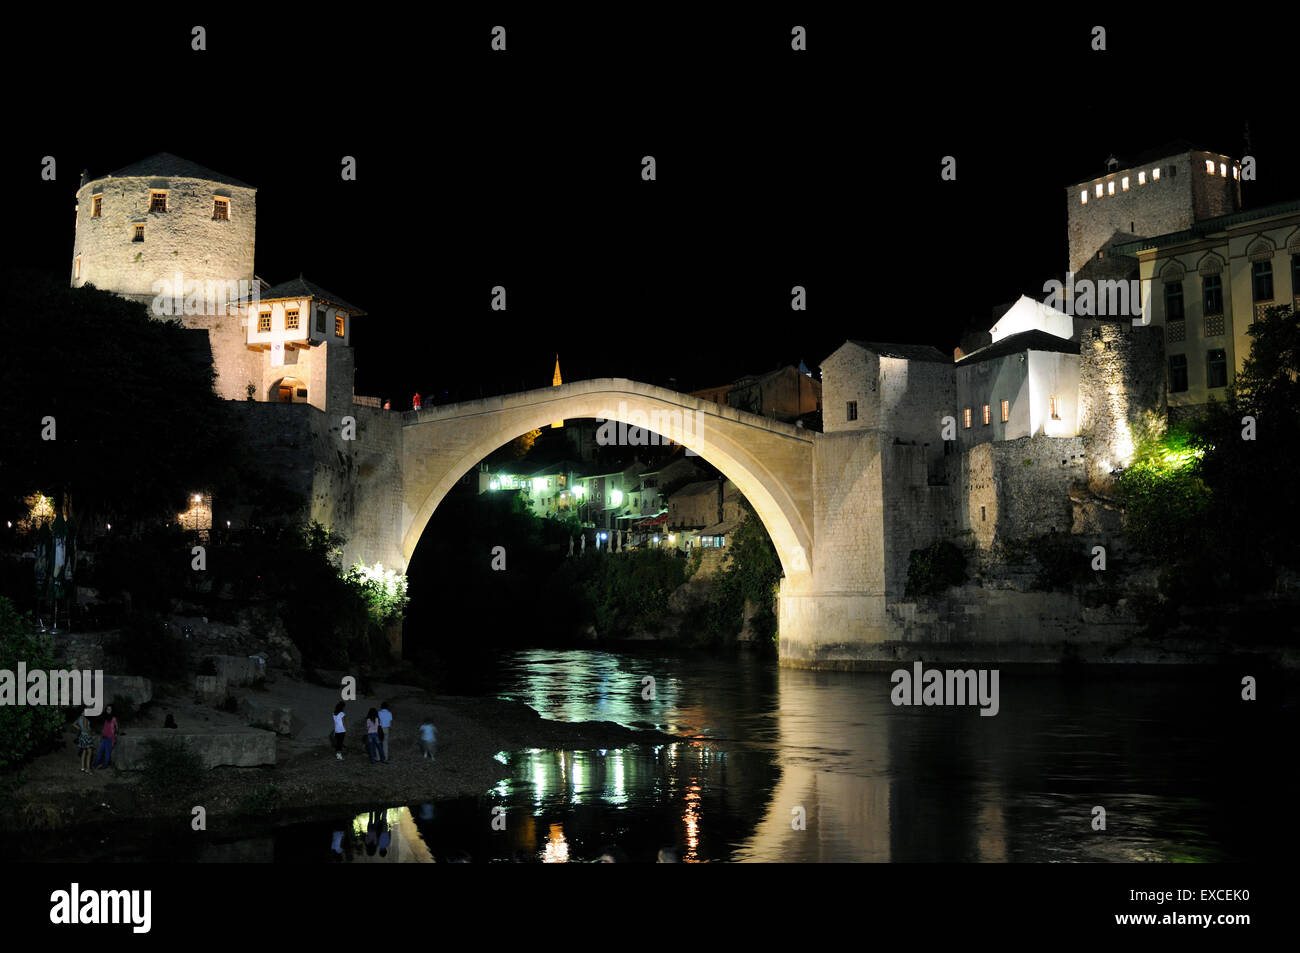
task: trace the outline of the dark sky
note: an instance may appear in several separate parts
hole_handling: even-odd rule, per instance
[[[93,25],[73,36],[61,21],[27,32],[61,36],[61,53],[6,62],[11,102],[5,161],[10,262],[69,274],[78,173],[101,175],[158,151],[172,152],[258,186],[257,274],[275,283],[301,273],[369,311],[355,331],[359,393],[390,397],[433,391],[468,397],[548,384],[557,350],[566,380],[618,375],[694,389],[804,359],[812,368],[848,337],[928,343],[949,351],[970,320],[988,326],[991,307],[1025,293],[1041,299],[1043,282],[1066,267],[1064,186],[1101,172],[1110,152],[1124,157],[1178,138],[1240,157],[1247,122],[1261,178],[1245,192],[1247,207],[1300,196],[1295,106],[1272,42],[1274,27],[1221,24],[1199,31],[1161,19],[1139,26],[1137,8],[1112,8],[1105,53],[1090,50],[1092,19],[955,20],[919,4],[912,13],[845,20],[796,12],[706,17],[639,6],[631,19],[494,15],[456,19],[433,14],[287,23],[206,15],[208,51],[190,50],[190,22]],[[506,54],[489,50],[490,28],[500,22],[509,30]],[[809,51],[789,50],[793,23],[808,28]],[[789,310],[790,288],[807,286],[808,312]],[[490,311],[490,288],[507,287],[509,311]],[[658,181],[642,182],[640,159],[650,153],[657,160]],[[45,154],[59,160],[57,182],[38,178]],[[338,176],[342,155],[357,157],[357,182]],[[957,182],[938,178],[944,154],[958,160]]]

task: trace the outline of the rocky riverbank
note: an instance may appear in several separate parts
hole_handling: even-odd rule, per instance
[[[413,686],[374,681],[348,705],[345,758],[337,761],[331,743],[331,713],[340,690],[274,672],[250,695],[267,708],[291,708],[294,714],[292,731],[275,736],[275,764],[258,767],[215,767],[204,772],[202,783],[190,792],[156,790],[141,770],[106,769],[82,774],[71,730],[65,732],[63,749],[43,756],[28,765],[0,808],[0,830],[13,833],[146,820],[189,831],[195,805],[206,809],[208,832],[237,831],[253,816],[263,823],[277,815],[291,815],[297,820],[342,808],[359,809],[374,805],[416,803],[483,794],[499,782],[507,770],[497,754],[528,748],[561,749],[619,748],[634,744],[670,743],[679,739],[658,732],[629,729],[610,722],[565,723],[546,720],[525,704],[489,698],[435,696]],[[179,733],[250,732],[246,716],[205,705],[179,685],[157,687],[152,702],[140,713],[120,718],[124,744],[133,733],[166,736],[165,717],[171,712]],[[364,748],[364,713],[386,700],[395,716],[388,764],[371,764]],[[433,764],[421,756],[417,727],[428,716],[438,728],[438,754]]]

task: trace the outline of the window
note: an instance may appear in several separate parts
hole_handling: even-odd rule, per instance
[[[1273,300],[1273,286],[1271,262],[1267,261],[1252,262],[1252,280],[1254,301],[1259,302]]]
[[[1049,396],[1049,411],[1051,419],[1058,420],[1060,419],[1059,412],[1059,398],[1055,395]]]
[[[1171,178],[1176,176],[1177,167],[1172,165],[1168,169],[1168,174]]]
[[[215,198],[214,203],[213,220],[230,221],[229,210],[229,200],[222,198]]]
[[[991,422],[991,410],[990,405],[986,403],[983,405],[982,414],[983,424],[988,426]]]
[[[1086,189],[1081,192],[1081,204],[1087,204],[1088,198],[1088,194]]]
[[[1182,320],[1184,318],[1182,280],[1165,283],[1164,289],[1164,299],[1166,319],[1172,321]]]
[[[287,330],[295,330],[299,328],[299,309],[286,309],[285,326]]]
[[[339,314],[335,319],[335,333],[337,337],[345,337],[344,317]]]
[[[1113,180],[1107,183],[1107,195],[1113,195],[1115,190],[1115,184]]]
[[[972,408],[964,408],[964,426],[968,429],[972,427]]]
[[[142,224],[135,224],[133,227],[133,242],[144,242],[144,234],[145,226]]]
[[[1005,423],[1009,421],[1009,400],[1005,399],[1001,401],[1001,421]]]
[[[316,332],[319,333],[324,334],[326,330],[326,313],[324,309],[317,309],[316,316]]]
[[[1221,275],[1205,275],[1203,279],[1203,293],[1204,311],[1206,315],[1222,314],[1223,308]]]
[[[1213,175],[1215,170],[1215,164],[1213,160],[1206,160],[1206,167],[1207,174]]]
[[[80,279],[81,257],[79,256],[74,259],[74,279]]]
[[[848,401],[846,404],[846,421],[854,421],[858,419],[857,410],[857,401]]]
[[[1146,172],[1141,170],[1138,174],[1138,184],[1142,185],[1146,184]]]
[[[1291,265],[1292,287],[1294,296],[1300,297],[1300,254],[1296,254],[1291,256]]]
[[[1129,191],[1129,185],[1130,179],[1126,176],[1121,178],[1121,185],[1122,191]]]
[[[1188,376],[1186,355],[1170,355],[1169,362],[1169,392],[1184,392],[1188,390]]]
[[[1226,178],[1227,168],[1225,163],[1220,163],[1220,173],[1221,177]]]
[[[102,209],[102,195],[97,194],[92,197],[92,218],[97,217],[101,217]]]
[[[1097,183],[1096,187],[1096,196],[1101,197],[1103,193],[1103,183]]]
[[[1215,349],[1207,352],[1207,387],[1212,388],[1224,387],[1227,383],[1226,352],[1222,349]]]
[[[982,504],[980,508],[981,512],[981,521],[986,521],[986,507]]]
[[[1234,164],[1233,169],[1233,175],[1234,179],[1239,179],[1239,167]]]
[[[150,201],[149,212],[167,212],[167,193],[164,191],[155,191],[150,191]]]
[[[272,316],[270,311],[265,311],[259,313],[258,326],[258,331],[263,333],[271,331],[271,320]]]
[[[1158,181],[1160,178],[1160,168],[1153,168],[1152,177],[1152,181]]]

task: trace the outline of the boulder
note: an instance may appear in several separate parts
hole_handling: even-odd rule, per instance
[[[221,705],[229,695],[229,687],[225,678],[215,675],[200,675],[195,677],[195,700],[203,704]]]
[[[112,756],[113,763],[123,770],[138,770],[148,752],[147,742],[152,739],[173,743],[179,740],[187,744],[200,758],[205,768],[224,766],[250,767],[276,764],[276,734],[267,731],[247,730],[183,734],[168,730],[133,730],[120,736]]]
[[[241,701],[240,710],[245,716],[250,727],[269,730],[281,735],[292,735],[294,718],[292,709],[288,707],[271,706],[252,696],[246,696]]]
[[[150,679],[138,676],[114,676],[104,675],[104,704],[111,704],[115,698],[127,699],[137,707],[152,701],[152,684]]]
[[[210,666],[214,675],[225,680],[229,686],[246,686],[255,684],[264,680],[266,671],[265,659],[254,656],[209,655],[203,659],[204,667]]]

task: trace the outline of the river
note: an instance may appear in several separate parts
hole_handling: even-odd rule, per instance
[[[499,652],[491,666],[444,674],[458,691],[492,693],[529,704],[548,719],[601,719],[680,735],[679,743],[612,750],[500,752],[501,782],[481,796],[423,804],[383,805],[332,821],[289,823],[253,839],[205,845],[181,857],[165,842],[142,840],[132,855],[139,860],[252,860],[306,862],[417,862],[465,855],[474,860],[591,861],[609,847],[632,861],[654,860],[660,847],[675,847],[686,862],[760,861],[1255,861],[1285,852],[1276,828],[1298,793],[1289,773],[1292,710],[1240,699],[1240,673],[1173,670],[1157,674],[1120,669],[1071,675],[1000,672],[998,713],[989,718],[970,706],[894,706],[889,675],[780,669],[771,659],[642,651],[534,650]]]

